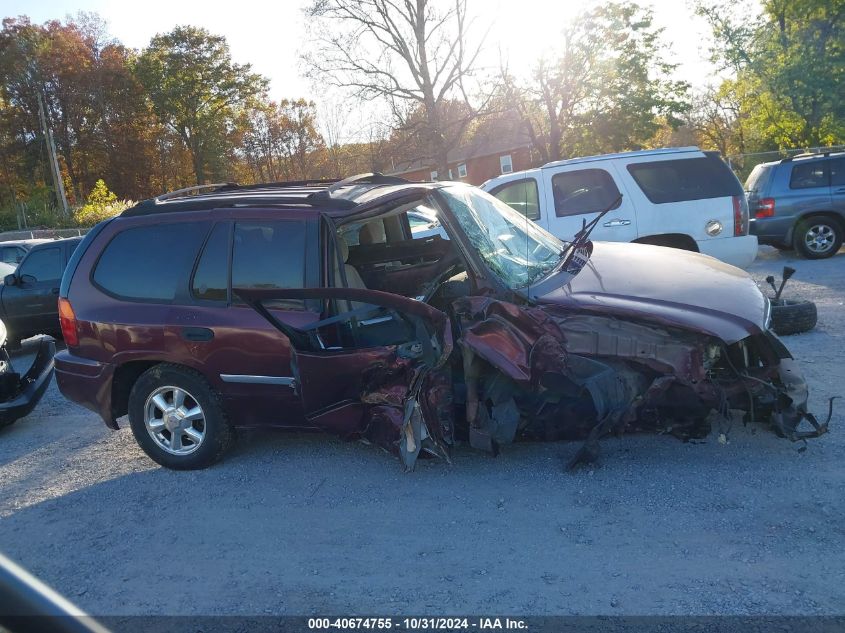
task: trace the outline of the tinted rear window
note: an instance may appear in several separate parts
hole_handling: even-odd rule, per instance
[[[790,189],[801,189],[823,187],[828,187],[829,183],[827,166],[827,162],[815,161],[816,162],[798,163],[793,166],[790,178]]]
[[[170,302],[175,299],[180,288],[186,289],[189,276],[201,244],[206,234],[206,223],[185,223],[160,224],[127,229],[115,236],[108,244],[100,257],[93,275],[93,282],[107,292],[123,298]]]
[[[217,223],[209,236],[196,269],[192,285],[192,294],[199,299],[221,301],[228,301],[229,256],[230,246],[230,223]]]
[[[769,175],[772,169],[772,165],[765,165],[761,164],[754,167],[747,179],[744,188],[747,192],[756,192],[766,185],[768,181]]]
[[[650,201],[656,204],[668,203],[743,195],[742,187],[728,166],[718,157],[709,155],[701,158],[677,159],[633,164],[626,166],[629,172]]]
[[[254,223],[240,222],[235,224],[232,259],[231,282],[233,288],[280,289],[285,288],[305,288],[306,256],[306,223],[299,221],[263,221]],[[302,300],[280,300],[264,303],[268,307],[273,307],[293,309],[302,309],[306,306]]]

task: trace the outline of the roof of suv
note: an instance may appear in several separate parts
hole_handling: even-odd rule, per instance
[[[703,150],[696,146],[688,146],[684,147],[678,147],[654,149],[605,154],[573,158],[550,162],[543,165],[542,168],[554,167],[579,163],[599,161],[646,156],[663,155],[670,155],[686,153],[701,153]]]
[[[762,166],[766,167],[776,165],[797,162],[802,162],[806,160],[821,159],[827,159],[840,158],[845,156],[845,151],[828,152],[817,152],[800,154],[773,161],[758,164],[758,166]]]
[[[399,194],[442,186],[442,183],[413,183],[401,178],[371,172],[336,181],[327,180],[262,183],[250,185],[239,185],[235,183],[224,183],[196,186],[167,193],[141,202],[123,212],[120,216],[131,217],[178,211],[207,210],[226,207],[276,207],[309,209],[326,213],[335,217],[352,214],[364,204],[378,199],[398,197],[389,194]]]

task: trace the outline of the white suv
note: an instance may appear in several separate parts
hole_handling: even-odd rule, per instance
[[[620,153],[571,159],[549,163],[539,168],[512,173],[487,181],[482,188],[521,212],[561,239],[570,240],[584,223],[609,207],[613,208],[598,224],[592,234],[593,240],[638,242],[680,248],[710,255],[738,267],[747,267],[757,255],[757,237],[748,234],[748,204],[742,185],[716,152],[705,152],[696,147],[685,147]]]

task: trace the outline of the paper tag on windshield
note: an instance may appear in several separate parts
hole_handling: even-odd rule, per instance
[[[577,275],[589,261],[593,249],[593,245],[591,241],[587,242],[573,249],[567,257],[562,267],[563,271],[573,275]]]

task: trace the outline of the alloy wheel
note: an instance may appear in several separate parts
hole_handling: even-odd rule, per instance
[[[156,444],[163,450],[174,455],[188,455],[197,450],[205,438],[206,425],[205,414],[198,402],[189,392],[179,387],[171,386],[161,386],[151,393],[146,400],[144,408],[144,420],[147,431]]]
[[[817,254],[823,254],[827,252],[832,248],[836,238],[836,233],[833,227],[825,224],[814,224],[808,228],[804,234],[804,242],[808,251]]]

